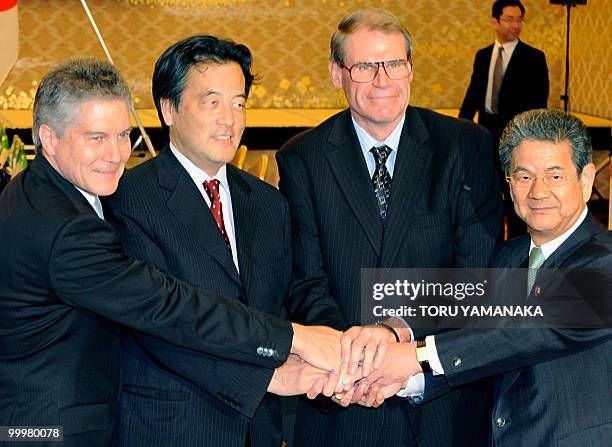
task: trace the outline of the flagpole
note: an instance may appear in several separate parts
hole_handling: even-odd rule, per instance
[[[86,13],[93,28],[107,58],[111,65],[115,65],[111,55],[101,34],[86,2],[86,0],[81,0],[82,5]],[[155,157],[156,153],[151,141],[141,121],[132,101],[129,105],[129,109],[134,117],[143,139],[147,148],[153,157]]]

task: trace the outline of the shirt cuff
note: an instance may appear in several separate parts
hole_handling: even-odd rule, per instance
[[[444,375],[444,370],[438,355],[434,335],[430,335],[425,338],[427,353],[430,367],[434,376],[440,375]]]
[[[409,378],[404,387],[399,390],[396,394],[396,396],[404,398],[409,397],[413,399],[417,403],[423,398],[425,385],[425,379],[423,373],[417,373]]]

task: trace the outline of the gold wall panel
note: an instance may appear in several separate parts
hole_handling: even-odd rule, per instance
[[[89,5],[117,65],[126,76],[136,97],[138,108],[151,108],[150,79],[155,60],[164,48],[179,39],[197,33],[208,33],[230,38],[249,46],[254,53],[255,69],[262,81],[254,89],[248,103],[251,108],[336,108],[345,106],[344,97],[332,87],[327,75],[327,64],[329,39],[339,20],[348,13],[366,7],[384,7],[398,15],[412,33],[415,43],[415,77],[413,82],[411,103],[432,108],[459,108],[467,86],[476,50],[491,43],[494,37],[490,22],[490,1],[476,0],[212,0],[88,0]],[[29,108],[37,80],[55,63],[74,55],[105,56],[78,0],[19,0],[21,50],[19,60],[0,90],[0,108]],[[611,0],[591,0],[589,6],[576,11],[573,55],[583,53],[582,59],[576,56],[572,87],[573,104],[579,111],[611,117],[606,37],[610,37],[608,13]],[[527,42],[546,51],[551,81],[550,106],[559,107],[563,84],[565,14],[563,8],[541,0],[525,0],[527,15],[522,37]],[[583,51],[583,43],[597,46],[596,50]]]
[[[569,95],[570,99],[570,109],[583,113],[603,117],[612,118],[612,70],[610,44],[612,40],[612,22],[610,18],[612,14],[612,0],[589,0],[587,6],[582,6],[572,9],[571,20],[570,55],[571,66]]]

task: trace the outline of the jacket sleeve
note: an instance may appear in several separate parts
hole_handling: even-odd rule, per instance
[[[253,417],[266,392],[274,371],[270,369],[227,359],[185,348],[179,347],[161,339],[133,331],[132,335],[137,343],[160,368],[167,370],[201,388],[225,404],[229,405],[249,418]],[[144,260],[164,272],[169,271],[164,255],[145,228],[132,218],[123,201],[115,201],[107,209],[106,217],[120,236],[126,253],[135,258]]]
[[[475,57],[471,79],[459,112],[459,117],[465,119],[472,120],[479,109],[484,106],[484,97],[486,90],[486,78],[482,80],[482,75],[479,69],[480,67],[480,52],[478,52]]]
[[[237,302],[206,291],[193,288],[156,270],[145,263],[126,256],[116,233],[109,224],[92,215],[83,215],[69,221],[58,231],[52,246],[48,269],[51,286],[58,297],[72,306],[93,312],[137,331],[160,338],[177,345],[225,358],[273,368],[283,363],[289,353],[292,340],[292,329],[290,323],[247,307]]]

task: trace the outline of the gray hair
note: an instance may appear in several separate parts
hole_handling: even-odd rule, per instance
[[[348,36],[363,28],[375,31],[380,31],[384,33],[393,33],[398,32],[402,34],[406,44],[407,54],[407,58],[411,60],[413,49],[412,39],[407,29],[403,26],[398,17],[386,10],[373,8],[359,11],[343,18],[339,24],[337,29],[332,36],[330,44],[330,61],[342,66],[344,65],[346,40]]]
[[[35,146],[38,153],[42,152],[42,145],[38,134],[41,125],[45,124],[52,128],[60,138],[68,126],[75,120],[79,105],[83,102],[93,99],[118,99],[130,104],[132,99],[127,83],[115,67],[104,61],[92,58],[74,58],[55,67],[44,76],[36,92],[33,109],[33,124],[32,133]]]
[[[580,176],[586,165],[592,162],[592,147],[589,133],[585,124],[573,115],[557,110],[538,109],[525,112],[518,115],[510,122],[504,130],[500,140],[499,149],[501,164],[506,175],[510,175],[511,152],[525,140],[549,141],[555,144],[566,142],[570,145],[572,152],[572,160]]]

